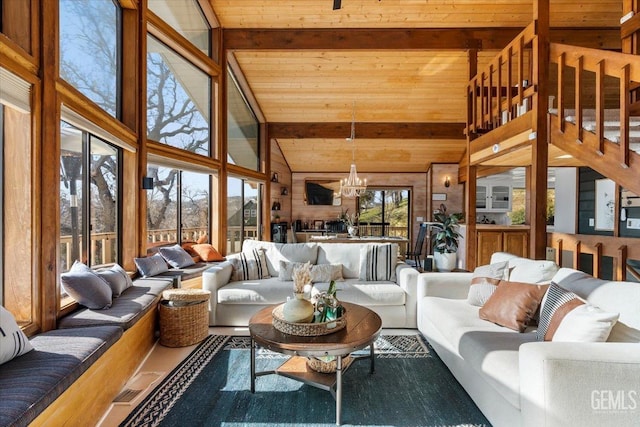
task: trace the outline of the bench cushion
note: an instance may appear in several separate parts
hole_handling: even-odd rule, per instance
[[[172,286],[172,280],[169,278],[142,278],[134,281],[134,285],[123,292],[120,297],[114,299],[113,304],[109,309],[99,310],[80,309],[62,318],[58,324],[58,328],[71,328],[93,326],[116,325],[126,330],[132,326],[150,309],[155,306],[155,302],[159,299],[162,291]]]
[[[80,328],[51,331],[38,335],[31,339],[34,350],[7,363],[0,367],[0,426],[26,426],[58,397],[122,336],[122,328],[115,326],[104,326],[102,327]]]
[[[171,277],[180,276],[181,280],[184,281],[197,277],[200,277],[205,270],[217,264],[216,262],[198,262],[194,264],[187,267],[178,268],[174,268],[170,269],[166,272],[161,273],[153,277]]]

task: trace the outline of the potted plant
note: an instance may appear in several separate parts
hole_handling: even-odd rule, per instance
[[[438,271],[451,271],[456,268],[458,243],[461,236],[458,232],[459,221],[462,217],[462,213],[446,214],[446,208],[442,207],[434,214],[435,224],[433,226],[433,241],[434,263]]]

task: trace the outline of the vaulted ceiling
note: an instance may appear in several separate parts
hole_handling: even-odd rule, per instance
[[[262,118],[269,124],[269,135],[277,142],[293,172],[347,172],[354,147],[359,172],[424,172],[434,163],[456,163],[462,159],[467,145],[463,130],[466,119],[465,87],[469,79],[469,49],[478,49],[478,67],[483,66],[523,28],[533,19],[532,0],[342,0],[342,9],[332,10],[333,0],[209,0],[223,30],[223,40],[229,62],[240,71]],[[620,45],[619,20],[622,15],[622,0],[550,0],[552,40],[594,47],[619,49]],[[355,147],[344,139],[350,135],[353,102],[355,106]]]

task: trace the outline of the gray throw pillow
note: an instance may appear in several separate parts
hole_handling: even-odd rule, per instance
[[[162,256],[167,262],[170,265],[175,268],[182,268],[196,264],[195,263],[192,257],[181,246],[176,244],[176,245],[169,247],[163,247],[159,248],[159,251]]]
[[[76,261],[69,271],[61,275],[61,282],[63,287],[67,294],[80,304],[91,309],[105,309],[110,307],[112,303],[112,291],[107,281],[102,278],[85,265]]]
[[[95,272],[108,283],[112,290],[113,297],[119,297],[123,291],[132,286],[133,286],[132,280],[124,269],[120,265],[116,264],[108,269],[100,269]]]
[[[0,365],[26,353],[34,349],[33,347],[24,333],[17,324],[12,314],[2,306],[0,306]]]
[[[143,258],[134,258],[134,261],[139,272],[143,277],[148,277],[160,274],[169,270],[168,266],[163,256],[158,253],[151,256]]]

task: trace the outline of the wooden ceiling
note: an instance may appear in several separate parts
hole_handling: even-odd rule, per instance
[[[209,0],[221,26],[229,60],[241,72],[262,117],[269,125],[269,135],[276,140],[293,172],[348,172],[353,145],[345,140],[350,134],[352,107],[355,101],[355,154],[358,172],[424,172],[434,163],[457,163],[462,159],[466,146],[463,128],[466,121],[465,87],[469,79],[468,50],[478,48],[478,63],[481,68],[533,18],[532,0],[342,0],[342,9],[333,11],[333,0]],[[622,0],[589,0],[583,1],[551,0],[552,40],[604,48],[620,48],[619,20],[622,15]]]

